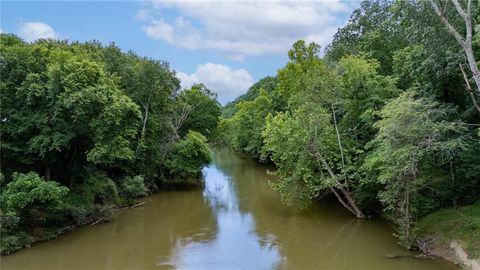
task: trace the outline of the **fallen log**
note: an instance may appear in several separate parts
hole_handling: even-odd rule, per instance
[[[142,203],[139,203],[129,207],[130,209],[135,208],[141,206],[145,204],[145,202],[140,202]]]
[[[92,226],[96,225],[102,221],[102,218],[101,218],[97,220],[90,225]]]

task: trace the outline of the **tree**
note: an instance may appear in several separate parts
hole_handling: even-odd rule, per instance
[[[477,96],[480,96],[480,73],[472,46],[473,40],[473,33],[474,29],[472,23],[474,14],[472,10],[472,0],[467,0],[466,7],[462,7],[462,5],[458,0],[442,1],[438,2],[435,0],[428,0],[436,13],[449,32],[456,40],[463,50],[467,59],[467,62],[477,87],[477,90],[472,90],[466,74],[462,66],[460,64],[460,68],[464,77],[466,88],[476,109],[480,112],[480,107],[477,103]],[[448,15],[449,3],[453,4],[458,14],[463,20],[465,24],[465,30],[460,32],[465,32],[465,36],[462,36],[455,26],[450,21]]]
[[[354,10],[347,25],[339,29],[334,36],[332,43],[327,46],[326,51],[326,59],[331,62],[335,62],[348,55],[359,55],[363,54],[369,58],[376,59],[380,65],[379,73],[383,75],[390,75],[392,72],[392,58],[395,51],[407,45],[406,37],[393,8],[395,1],[387,0],[374,0],[372,1],[362,1],[359,8]]]
[[[142,113],[142,118],[141,125],[138,126],[137,140],[134,144],[136,161],[133,165],[133,169],[136,173],[144,175],[150,182],[158,176],[158,169],[163,161],[164,150],[162,146],[164,142],[170,135],[173,131],[170,123],[175,109],[174,96],[179,86],[179,81],[176,77],[174,71],[170,69],[168,63],[161,61],[145,58],[141,58],[133,54],[122,54],[114,47],[110,46],[105,49],[104,55],[110,71],[118,76],[120,83],[125,94],[129,96],[139,107]]]
[[[196,131],[209,138],[212,132],[216,129],[221,112],[220,105],[216,99],[216,94],[212,92],[202,84],[198,84],[191,87],[191,89],[185,90],[180,93],[179,101],[190,108],[190,111],[184,121],[179,130],[179,135],[183,136],[187,134],[189,130]]]
[[[68,193],[68,188],[61,186],[55,181],[46,181],[37,174],[33,172],[30,172],[26,174],[18,173],[14,173],[11,182],[7,184],[5,189],[1,192],[1,205],[4,211],[13,211],[17,213],[21,216],[33,208],[50,207],[56,207],[60,205],[62,200]]]
[[[200,133],[193,131],[189,131],[185,137],[177,142],[174,146],[171,153],[166,161],[165,165],[171,174],[185,178],[192,177],[197,177],[200,172],[201,168],[211,162],[211,155],[207,143],[207,139]]]
[[[304,162],[301,166],[302,170],[309,166],[312,171],[324,171],[326,176],[314,176],[324,180],[317,180],[317,183],[304,190],[308,193],[299,192],[298,186],[290,189],[291,185],[285,185],[281,192],[285,197],[292,196],[292,193],[306,194],[307,201],[313,199],[318,193],[308,191],[315,187],[325,193],[333,193],[344,207],[358,217],[363,219],[364,215],[360,208],[360,204],[356,197],[366,197],[363,185],[365,176],[360,169],[366,155],[365,144],[374,137],[375,131],[372,126],[376,119],[375,112],[380,110],[388,98],[397,96],[396,80],[376,73],[379,67],[378,61],[366,59],[360,56],[350,56],[342,58],[333,68],[327,65],[325,61],[314,54],[308,52],[307,47],[298,43],[291,51],[292,60],[279,73],[278,91],[288,99],[290,115],[298,121],[303,121],[302,127],[307,133],[303,135],[287,135],[275,142],[281,145],[275,153],[273,144],[266,141],[282,134],[279,126],[263,133],[265,144],[264,153],[272,155],[272,159],[277,166],[281,167],[290,162],[297,165],[286,166],[291,170],[291,166],[300,166],[296,162]],[[310,160],[295,157],[290,161],[283,159],[273,159],[283,149],[288,149],[283,141],[287,136],[306,138],[297,142],[300,148],[306,147]],[[282,183],[294,183],[300,181],[302,173],[298,172],[294,178],[287,173],[280,177]],[[330,136],[317,135],[319,127],[331,131]],[[331,183],[331,186],[325,186],[324,182]],[[288,130],[286,126],[273,121]],[[315,125],[311,121],[318,121]],[[297,50],[306,50],[303,53]]]
[[[48,47],[43,43],[28,45],[20,43],[14,46],[2,46],[1,50],[5,64],[2,68],[2,133],[2,159],[8,167],[24,169],[19,164],[35,170],[43,168],[43,174],[48,180],[53,173],[61,179],[66,175],[73,174],[72,180],[79,174],[78,170],[87,162],[109,166],[118,161],[128,161],[133,159],[134,154],[129,141],[136,135],[136,124],[140,116],[137,106],[119,90],[118,85],[106,74],[101,65],[54,46]],[[26,61],[25,65],[17,61],[21,57]],[[86,153],[85,157],[77,153]]]
[[[327,191],[333,193],[341,204],[358,218],[365,218],[349,190],[348,185],[341,176],[335,173],[331,161],[327,158],[333,156],[336,151],[336,137],[334,129],[330,122],[330,114],[321,107],[307,105],[291,113],[281,113],[274,117],[270,116],[267,119],[267,126],[262,134],[265,142],[264,153],[268,153],[277,166],[278,170],[276,174],[280,177],[279,181],[273,184],[274,188],[278,190],[288,204],[298,202],[302,205],[316,198]]]
[[[221,124],[224,130],[227,129],[227,141],[235,148],[246,153],[252,157],[259,158],[263,144],[263,140],[261,134],[265,126],[265,119],[267,115],[273,111],[273,105],[272,100],[268,93],[261,89],[260,91],[260,95],[252,101],[243,101],[236,105],[238,112],[231,118],[227,119]]]
[[[288,53],[290,60],[286,65],[286,66],[278,71],[278,78],[277,91],[281,98],[290,102],[296,102],[291,97],[296,95],[304,90],[307,71],[314,69],[319,65],[324,65],[324,63],[319,60],[320,46],[314,43],[311,43],[307,46],[303,40],[298,40],[293,44],[292,48]],[[289,106],[293,106],[290,103]]]
[[[245,94],[241,95],[231,102],[227,103],[224,107],[222,111],[222,116],[225,118],[230,118],[238,111],[236,105],[237,104],[243,101],[252,101],[260,95],[260,90],[262,89],[266,91],[272,98],[274,102],[275,106],[275,110],[282,111],[286,105],[283,101],[279,96],[276,90],[276,86],[278,81],[277,77],[268,76],[261,79],[257,82],[252,85]]]
[[[429,200],[433,200],[430,193],[439,192],[432,187],[436,181],[449,181],[448,173],[438,176],[438,173],[442,173],[442,164],[448,164],[465,146],[459,134],[466,129],[459,123],[447,121],[450,113],[448,108],[425,98],[416,98],[414,91],[406,91],[397,98],[388,103],[380,113],[381,119],[373,125],[379,132],[369,145],[375,149],[367,158],[365,165],[368,169],[378,171],[378,182],[384,185],[384,190],[380,192],[379,197],[391,219],[395,222],[400,242],[408,248],[412,245],[414,238],[412,229],[416,220],[430,210],[432,204]]]
[[[125,206],[134,202],[134,198],[146,195],[164,177],[196,177],[204,165],[211,161],[205,137],[199,133],[189,132],[186,128],[195,129],[207,134],[216,128],[220,110],[213,94],[201,86],[179,94],[179,81],[166,62],[140,57],[133,52],[124,53],[113,44],[105,47],[97,41],[81,43],[77,42],[48,40],[26,43],[14,35],[0,34],[0,118],[2,127],[1,142],[0,206],[1,254],[11,252],[37,240],[48,239],[63,231],[64,227],[108,220],[115,208]],[[33,236],[32,227],[44,228]],[[185,119],[188,126],[179,132]],[[184,111],[188,114],[178,114]]]
[[[17,173],[12,173],[12,181],[7,184],[2,190],[0,197],[0,232],[2,236],[0,239],[0,253],[7,254],[23,247],[34,241],[33,237],[23,231],[26,228],[32,227],[45,226],[48,222],[52,212],[57,212],[63,208],[64,201],[69,189],[60,185],[54,181],[46,181],[33,171],[25,174]]]

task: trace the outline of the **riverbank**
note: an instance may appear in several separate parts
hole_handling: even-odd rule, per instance
[[[92,226],[110,221],[118,211],[143,206],[147,197],[159,192],[179,189],[200,187],[202,182],[198,179],[170,179],[161,183],[160,186],[148,189],[143,183],[143,178],[134,178],[124,181],[122,185],[110,180],[104,182],[110,183],[101,187],[92,185],[87,189],[78,187],[70,191],[62,203],[51,209],[32,208],[26,214],[31,224],[24,225],[20,228],[20,217],[11,213],[0,213],[0,219],[2,226],[0,246],[0,254],[3,256],[16,252],[24,248],[29,248],[37,243],[52,240],[66,233],[74,231],[87,226]],[[129,184],[127,188],[125,184]]]
[[[440,210],[429,215],[420,220],[416,227],[417,233],[419,235],[418,246],[424,253],[441,257],[447,260],[463,266],[469,269],[480,270],[480,202],[475,204],[468,206],[445,209]]]
[[[133,208],[136,207],[141,206],[142,202],[138,203],[132,202],[132,204],[116,207],[112,205],[95,205],[95,210],[84,217],[82,221],[73,220],[67,224],[54,226],[37,226],[28,228],[28,230],[20,230],[12,234],[2,235],[0,254],[3,256],[11,254],[24,248],[28,248],[37,243],[52,240],[66,233],[76,230],[85,226],[92,226],[110,221],[114,214],[120,210]],[[37,212],[41,215],[46,215],[48,214]]]
[[[281,204],[279,195],[268,184],[274,178],[266,173],[267,167],[225,148],[213,150],[213,164],[203,169],[203,188],[182,188],[166,191],[162,187],[160,192],[144,198],[146,203],[141,207],[118,212],[111,221],[98,226],[85,226],[51,241],[37,244],[33,247],[1,258],[1,269],[27,269],[43,270],[66,269],[76,270],[91,269],[153,269],[321,269],[338,270],[361,269],[458,270],[456,266],[443,260],[418,259],[414,253],[399,246],[388,223],[381,219],[359,220],[353,217],[337,203],[321,202],[301,211]],[[389,258],[388,255],[397,255],[399,258]]]

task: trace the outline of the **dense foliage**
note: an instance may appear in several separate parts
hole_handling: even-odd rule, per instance
[[[180,92],[179,81],[167,63],[138,56],[132,52],[124,53],[116,45],[103,46],[97,42],[73,43],[64,41],[42,40],[32,43],[27,43],[13,35],[2,34],[0,38],[1,144],[1,204],[0,221],[2,230],[1,252],[7,253],[39,239],[48,239],[71,226],[107,219],[115,208],[133,203],[134,198],[145,195],[167,183],[169,178],[198,176],[202,167],[210,162],[210,154],[207,147],[207,139],[216,128],[221,111],[215,95],[201,84]]]
[[[172,174],[184,177],[196,177],[199,173],[198,168],[202,167],[202,166],[211,162],[210,152],[206,144],[207,140],[202,134],[194,131],[189,131],[187,135],[182,139],[176,142],[171,152],[171,157],[167,160],[165,165]]]
[[[274,162],[278,179],[271,183],[273,188],[279,191],[286,203],[305,206],[312,201],[326,196],[335,199],[356,217],[363,218],[374,213],[381,213],[395,223],[400,242],[410,248],[415,242],[415,224],[419,219],[436,210],[454,205],[472,204],[480,198],[480,110],[476,109],[480,94],[476,92],[476,74],[468,49],[472,49],[474,58],[479,60],[479,29],[480,9],[469,1],[459,1],[465,12],[471,12],[470,17],[460,14],[450,1],[389,1],[373,0],[364,2],[353,13],[348,24],[339,30],[321,58],[319,45],[296,41],[289,53],[290,61],[278,72],[273,85],[273,78],[266,78],[258,82],[248,93],[226,107],[220,125],[225,141],[234,148],[266,162]],[[465,37],[459,43],[445,24],[446,20]],[[437,15],[433,7],[441,3],[444,14]],[[474,28],[470,31],[467,24],[469,17]]]
[[[222,110],[214,94],[202,84],[181,91],[178,79],[168,63],[123,52],[114,44],[103,46],[97,42],[82,43],[48,40],[26,43],[14,35],[0,34],[0,97],[1,147],[0,202],[1,252],[8,253],[38,240],[48,239],[77,225],[107,220],[116,208],[134,203],[134,199],[160,188],[174,178],[196,178],[211,158],[207,143],[209,139],[222,140],[234,148],[262,161],[275,163],[277,179],[270,185],[279,192],[286,203],[304,206],[325,196],[336,200],[356,217],[363,218],[380,212],[395,224],[399,241],[408,248],[415,244],[416,234],[437,219],[433,212],[445,208],[473,204],[480,199],[480,74],[477,67],[480,56],[480,3],[472,0],[432,0],[424,1],[366,0],[351,16],[347,25],[337,31],[332,42],[321,55],[321,48],[315,43],[295,42],[288,54],[289,62],[272,77],[263,78]],[[478,220],[473,217],[471,223],[461,226],[461,237],[478,228]],[[467,213],[475,216],[478,208],[476,203]],[[420,229],[415,229],[417,222],[424,217]]]

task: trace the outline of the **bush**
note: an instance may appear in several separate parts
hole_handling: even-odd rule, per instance
[[[98,222],[96,221],[103,222],[110,221],[112,218],[115,212],[115,207],[112,205],[95,205],[95,207],[91,217],[93,221]]]
[[[207,143],[207,139],[200,133],[193,131],[189,131],[188,134],[174,145],[173,150],[165,164],[170,173],[175,176],[185,178],[198,176],[203,166],[208,165],[211,161],[211,155]]]
[[[31,236],[24,232],[19,232],[18,234],[12,235],[2,235],[0,243],[1,250],[0,251],[1,254],[8,254],[21,248],[25,246],[29,246],[33,241],[34,243],[34,238]]]
[[[70,199],[71,204],[76,205],[83,205],[87,210],[92,210],[95,204],[112,204],[117,205],[121,202],[118,194],[118,190],[117,186],[113,180],[107,177],[105,173],[97,172],[93,172],[86,175],[82,184],[76,187],[73,195]]]
[[[122,191],[127,197],[131,198],[135,198],[139,197],[144,196],[147,194],[148,190],[145,185],[143,176],[138,175],[133,177],[126,177],[122,183],[121,182],[121,187]]]
[[[84,181],[73,189],[68,196],[66,205],[64,211],[64,216],[74,225],[80,225],[100,219],[104,220],[109,220],[113,214],[115,207],[121,204],[121,200],[117,186],[113,180],[107,177],[105,173],[97,172],[89,172],[84,177]]]
[[[36,225],[44,225],[48,219],[56,218],[62,215],[64,203],[64,199],[69,190],[65,187],[54,181],[46,181],[33,171],[25,174],[19,173],[13,173],[11,182],[7,184],[1,195],[0,201],[1,205],[0,217],[1,235],[0,243],[2,254],[7,254],[30,244],[35,240],[32,236],[25,232],[25,227]]]
[[[71,205],[70,204],[66,210],[67,214],[70,218],[69,220],[73,221],[75,225],[81,225],[86,223],[87,221],[87,210],[81,206]]]
[[[1,206],[5,209],[21,212],[32,207],[54,207],[61,204],[63,197],[70,191],[65,187],[54,181],[46,181],[40,177],[36,172],[30,172],[26,174],[18,173],[13,173],[13,180],[7,185],[5,190],[1,193]]]
[[[23,244],[20,242],[18,237],[13,235],[3,235],[1,238],[1,253],[4,254],[8,254],[23,247]]]
[[[0,211],[0,232],[2,236],[6,235],[14,231],[18,228],[18,226],[20,219],[16,213],[11,211],[6,212]]]

